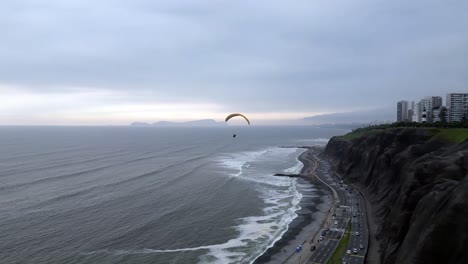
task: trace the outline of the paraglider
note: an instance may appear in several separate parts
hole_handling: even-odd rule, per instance
[[[234,113],[229,115],[228,115],[225,120],[225,122],[227,122],[234,117],[235,117],[239,116],[245,119],[250,126],[250,122],[248,118],[242,114],[238,113]]]
[[[227,122],[231,119],[235,117],[241,117],[246,120],[247,124],[250,125],[250,121],[245,115],[238,113],[235,113],[228,115],[225,120],[225,122]],[[233,138],[236,138],[237,134],[235,133],[233,133]]]

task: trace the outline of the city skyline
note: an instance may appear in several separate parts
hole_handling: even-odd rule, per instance
[[[450,92],[445,95],[445,97],[439,96],[424,96],[419,101],[405,100],[401,100],[397,102],[396,121],[399,122],[426,122],[430,123],[435,122],[456,122],[468,117],[468,93],[462,93]],[[441,117],[442,111],[444,116]],[[444,98],[446,98],[444,105]]]

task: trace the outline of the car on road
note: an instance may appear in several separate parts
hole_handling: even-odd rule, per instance
[[[364,248],[364,247],[361,243],[360,245],[360,250],[363,250]]]
[[[352,250],[354,254],[358,254],[358,249],[357,248],[353,248],[353,250]]]
[[[352,253],[351,250],[347,250],[346,253],[346,254],[350,255]]]
[[[355,235],[358,236],[360,235],[359,232],[355,232]]]
[[[357,214],[353,213],[353,217],[356,217],[356,215]]]

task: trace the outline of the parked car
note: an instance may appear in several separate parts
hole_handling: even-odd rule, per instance
[[[319,239],[319,241],[323,241],[324,237],[322,236],[320,236]]]
[[[338,221],[335,221],[334,224],[337,225],[338,225]]]
[[[363,250],[364,248],[364,247],[361,243],[360,245],[360,250]]]
[[[360,235],[359,232],[355,232],[355,235],[358,236]]]
[[[358,249],[357,248],[353,248],[353,250],[352,250],[354,254],[358,254]]]
[[[346,254],[350,255],[352,253],[351,250],[347,250],[346,253]]]
[[[310,251],[315,251],[316,250],[316,246],[311,246],[310,249]]]

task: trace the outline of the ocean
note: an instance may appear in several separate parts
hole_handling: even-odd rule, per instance
[[[301,199],[322,195],[312,183],[302,182],[298,179],[272,176],[276,173],[298,173],[303,168],[297,157],[305,150],[286,146],[324,145],[331,136],[345,134],[346,130],[311,127],[231,127],[196,128],[174,127],[0,127],[0,263],[246,263],[252,263],[285,234],[301,206]]]

